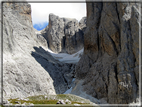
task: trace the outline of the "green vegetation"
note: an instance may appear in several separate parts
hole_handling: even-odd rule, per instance
[[[24,104],[22,103],[31,104],[56,104],[57,102],[57,100],[27,100],[29,101],[24,100],[14,99],[9,99],[10,103],[15,104]]]
[[[31,104],[35,104],[35,106],[37,106],[41,104],[46,104],[46,106],[56,106],[62,105],[63,106],[62,104],[58,104],[56,105],[56,103],[60,100],[64,100],[64,102],[68,99],[71,103],[66,102],[65,106],[75,106],[72,104],[88,105],[86,106],[94,104],[88,100],[85,99],[77,96],[76,95],[66,94],[60,94],[56,95],[47,95],[31,96],[24,99],[17,99],[19,98],[13,99],[9,99],[9,101],[10,103],[15,105],[16,104],[23,104],[27,105]]]
[[[75,95],[67,94],[59,94],[55,95],[46,95],[32,96],[27,98],[30,100],[54,100],[52,99],[56,100],[63,99],[61,100],[66,100],[67,99],[71,101],[72,102],[79,102],[77,103],[82,102],[83,102],[87,104],[91,103],[90,102],[90,101],[83,98],[79,97]]]

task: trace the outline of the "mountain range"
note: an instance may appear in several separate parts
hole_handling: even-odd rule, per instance
[[[141,81],[140,78],[140,61],[139,56],[141,55],[139,37],[141,37],[138,30],[141,30],[141,11],[140,3],[134,2],[96,2],[87,2],[87,17],[83,17],[79,22],[75,19],[67,18],[61,18],[52,13],[49,16],[49,23],[43,30],[39,31],[33,28],[31,16],[31,6],[26,1],[21,3],[15,2],[3,2],[3,18],[2,22],[3,52],[3,99],[4,101],[15,98],[24,98],[29,96],[42,95],[47,95],[66,94],[70,93],[87,99],[97,104],[123,104],[138,103],[139,101]]]

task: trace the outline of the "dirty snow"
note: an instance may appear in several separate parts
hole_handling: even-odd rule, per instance
[[[64,93],[62,94],[70,94],[72,90],[72,87],[69,89]],[[73,77],[71,85],[75,80],[75,77],[74,79]]]
[[[67,63],[77,63],[80,59],[80,55],[82,55],[84,50],[85,49],[82,49],[76,53],[72,54],[72,55],[65,53],[55,53],[49,49],[46,50],[56,59],[62,62]]]
[[[72,90],[72,87],[69,89],[64,93],[62,94],[70,94]]]

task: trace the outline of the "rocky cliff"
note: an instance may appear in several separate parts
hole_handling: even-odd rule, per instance
[[[47,42],[43,35],[41,35],[38,33],[36,34],[37,31],[33,28],[32,24],[31,15],[31,6],[27,2],[19,3],[12,3],[7,2],[3,3],[3,95],[4,99],[17,98],[21,98],[29,96],[50,94],[63,93],[68,89],[70,84],[72,80],[72,74],[74,71],[74,64],[65,64],[60,62],[51,56],[47,50]]]
[[[84,53],[76,67],[77,78],[81,81],[83,79],[82,85],[81,83],[82,88],[77,88],[77,84],[73,89],[72,93],[77,94],[81,90],[82,90],[92,97],[99,99],[104,98],[108,103],[113,104],[113,103],[120,104],[126,104],[135,101],[139,96],[139,83],[140,85],[139,76],[139,27],[142,25],[139,19],[141,14],[140,11],[140,3],[129,3],[131,2],[123,3],[115,3],[95,2],[93,3],[87,3],[87,26],[86,31],[84,37]]]
[[[84,17],[82,18],[80,22],[79,23],[76,19],[62,18],[61,18],[53,14],[50,14],[49,17],[49,23],[48,27],[45,28],[45,30],[43,30],[44,37],[46,38],[49,46],[49,50],[50,48],[53,52],[60,53],[58,52],[63,52],[67,53],[72,54],[79,51],[80,50],[84,47],[84,33],[86,26],[86,18]]]
[[[19,97],[19,98],[26,97],[30,95],[49,94],[55,94],[55,92],[52,79],[46,70],[42,68],[40,64],[31,56],[31,52],[36,50],[32,47],[36,46],[40,46],[37,38],[32,26],[31,17],[31,8],[29,4],[27,3],[3,3],[3,95],[4,99],[10,98],[14,98]]]
[[[32,28],[31,13],[31,8],[29,4],[25,3],[4,3],[3,6],[3,94],[4,99],[15,98],[19,98],[36,95],[54,94],[63,93],[69,88],[71,87],[71,83],[74,76],[74,72],[76,72],[76,78],[74,86],[72,93],[79,95],[97,103],[102,103],[95,99],[95,98],[104,100],[108,103],[125,104],[130,103],[137,100],[139,93],[139,46],[139,28],[141,24],[139,19],[140,13],[140,8],[138,3],[107,3],[98,2],[94,3],[87,3],[87,29],[85,24],[86,22],[84,17],[78,24],[77,20],[73,19],[60,18],[50,13],[50,20],[49,25],[43,30],[39,32]],[[66,52],[71,54],[79,50],[84,46],[84,53],[76,67],[76,70],[74,70],[76,64],[69,64],[61,62],[53,57],[47,50],[47,46],[55,52]]]

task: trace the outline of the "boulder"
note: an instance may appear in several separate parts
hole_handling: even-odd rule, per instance
[[[67,99],[65,101],[66,104],[71,104],[71,101]]]
[[[55,104],[65,104],[64,100],[60,100]]]

